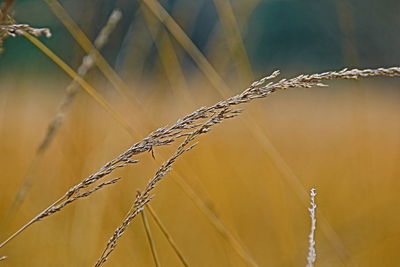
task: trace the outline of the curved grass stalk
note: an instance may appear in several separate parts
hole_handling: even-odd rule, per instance
[[[177,121],[177,123],[169,128],[162,128],[153,133],[163,132],[168,137],[171,142],[181,137],[185,137],[184,141],[181,143],[173,155],[166,161],[162,165],[157,171],[155,175],[150,179],[142,192],[138,194],[130,210],[124,220],[111,237],[97,262],[95,266],[98,267],[107,261],[108,257],[116,248],[118,241],[134,218],[143,211],[145,207],[153,198],[152,192],[159,183],[168,174],[176,160],[186,152],[190,150],[197,144],[192,143],[198,136],[208,132],[211,128],[227,119],[235,117],[239,115],[241,110],[235,109],[235,106],[246,103],[258,98],[263,98],[279,90],[284,90],[292,88],[299,88],[322,87],[327,86],[321,82],[336,79],[356,79],[360,77],[386,76],[393,77],[400,76],[400,66],[387,69],[383,68],[377,69],[370,69],[360,70],[356,69],[350,70],[345,69],[338,72],[327,72],[319,74],[305,75],[301,75],[292,79],[284,79],[278,82],[268,82],[268,80],[275,78],[279,75],[279,72],[275,72],[271,75],[253,83],[250,87],[240,94],[217,103],[210,107],[201,108],[194,112]],[[174,129],[189,129],[189,131],[183,133],[180,131],[174,134]],[[203,123],[197,123],[198,119],[203,120]],[[247,262],[252,266],[251,262]]]
[[[87,37],[73,21],[63,7],[55,0],[45,0],[67,28],[81,46],[85,51],[93,47]],[[213,69],[206,59],[201,53],[193,44],[183,31],[178,26],[177,31],[181,33],[180,36],[185,40],[185,44],[192,48],[193,52],[196,56],[197,60],[203,67],[202,69],[207,73],[210,80],[214,81],[214,85],[217,89],[223,87],[226,95],[229,90],[222,80],[218,75]],[[120,92],[126,91],[127,86],[124,83],[115,72],[108,64],[105,60],[103,62],[101,55],[95,50],[96,59],[100,60],[99,61],[98,67],[103,73],[118,90]],[[183,179],[179,179],[182,180],[178,183],[185,183],[188,185]],[[203,202],[200,197],[196,194],[196,198]],[[214,220],[215,215],[209,218],[210,220]],[[216,222],[215,220],[214,224],[220,224],[222,221]],[[225,230],[226,234],[230,231]],[[230,244],[234,247],[236,245]],[[182,188],[186,188],[184,185]],[[234,239],[232,235],[231,239]],[[227,229],[226,227],[223,228]]]
[[[144,2],[153,13],[165,26],[197,64],[222,97],[226,98],[230,93],[229,87],[224,82],[206,58],[185,33],[182,29],[168,13],[157,0],[140,0]],[[269,140],[265,132],[254,119],[250,116],[248,120],[244,121],[248,129],[252,129],[251,133],[262,146],[264,152],[283,175],[283,177],[296,194],[302,201],[306,207],[308,201],[304,198],[307,194],[305,189],[298,178]],[[321,219],[321,227],[323,232],[334,246],[343,261],[350,259],[340,239],[327,220]]]
[[[118,122],[133,136],[133,130],[129,128],[128,124],[123,122],[122,116],[118,117],[118,113],[112,111],[111,107],[107,103],[100,95],[96,94],[96,91],[85,81],[81,78],[77,76],[75,72],[64,62],[38,40],[31,36],[27,35],[25,37],[27,38],[50,58],[66,72],[70,76],[88,92],[98,102],[107,110],[112,113],[114,118]],[[3,243],[0,245],[3,246],[13,238],[17,235],[35,222],[39,220],[40,216],[34,218],[13,235]],[[102,59],[100,54],[93,48],[91,51],[94,57]],[[61,198],[48,208],[55,207],[63,198]],[[180,183],[185,183],[188,185],[182,178]],[[40,214],[46,213],[47,209],[46,209]],[[201,201],[199,196],[197,195],[195,196]],[[213,220],[213,216],[208,219]],[[87,42],[89,40],[86,38]],[[123,83],[121,79],[120,82]],[[111,67],[107,66],[111,69]]]

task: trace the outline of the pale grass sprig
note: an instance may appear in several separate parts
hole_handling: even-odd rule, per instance
[[[315,233],[317,220],[316,219],[316,210],[317,206],[315,201],[316,193],[316,189],[312,188],[310,191],[310,202],[311,206],[312,207],[308,208],[310,215],[311,221],[311,225],[309,237],[309,250],[307,259],[307,263],[306,267],[313,267],[316,260],[316,254],[315,243],[316,245],[315,238]]]
[[[0,25],[0,31],[3,31],[8,34],[8,36],[14,37],[21,36],[26,32],[37,37],[44,36],[48,38],[52,36],[51,32],[49,28],[36,28],[32,27],[28,24],[11,24],[7,25]]]
[[[117,242],[131,222],[138,214],[144,210],[145,206],[153,197],[151,193],[159,182],[172,170],[172,166],[175,162],[177,158],[197,145],[197,143],[192,143],[198,136],[208,132],[212,127],[226,119],[235,117],[240,114],[240,110],[235,110],[224,108],[214,115],[199,128],[187,134],[183,142],[178,147],[173,155],[165,162],[162,165],[157,171],[153,178],[149,180],[147,185],[143,191],[138,193],[134,202],[128,214],[120,226],[115,231],[109,240],[102,254],[94,266],[98,267],[108,260],[108,257],[115,248],[116,248]]]
[[[8,36],[14,37],[21,36],[26,32],[33,35],[37,37],[41,36],[45,36],[50,39],[51,33],[48,28],[36,28],[32,27],[28,24],[16,24],[14,19],[10,13],[10,10],[15,1],[16,0],[5,0],[0,10],[0,39],[1,41],[5,40]]]
[[[253,83],[251,86],[241,93],[208,107],[203,107],[180,119],[173,125],[160,128],[151,133],[141,141],[134,144],[116,158],[107,163],[97,172],[82,180],[82,182],[74,186],[62,197],[38,215],[40,217],[49,209],[59,204],[60,202],[72,197],[80,191],[98,181],[118,168],[124,167],[129,164],[138,162],[137,160],[133,160],[132,157],[145,152],[151,152],[155,147],[168,145],[185,136],[185,140],[181,147],[196,131],[208,131],[210,127],[206,127],[208,123],[216,124],[240,114],[240,110],[234,109],[235,106],[246,103],[258,98],[263,98],[279,90],[283,90],[291,88],[308,88],[314,86],[327,86],[321,82],[336,79],[356,79],[360,77],[386,76],[389,77],[400,76],[400,67],[387,68],[358,70],[358,69],[327,72],[319,74],[301,75],[292,79],[284,79],[277,82],[270,82],[269,80],[275,78],[280,74],[276,71],[271,75],[258,81]],[[145,192],[152,189],[156,182],[166,174],[168,169],[163,168],[164,164],[155,177],[150,182],[149,186],[140,196],[140,202],[135,210],[142,208],[144,204],[150,199],[145,197]],[[33,223],[29,222],[0,245],[0,249],[13,238]],[[171,165],[182,152],[175,157],[170,158],[166,163],[167,165],[172,160]],[[225,116],[219,117],[222,111]]]

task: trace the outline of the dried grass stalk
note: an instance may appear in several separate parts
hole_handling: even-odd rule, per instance
[[[117,239],[122,235],[125,229],[136,215],[143,209],[145,204],[149,202],[151,198],[150,194],[156,185],[170,170],[172,165],[179,156],[194,146],[190,144],[193,139],[199,135],[207,132],[214,126],[229,118],[232,118],[240,114],[241,110],[234,108],[238,105],[248,103],[257,98],[263,98],[279,90],[285,90],[291,88],[309,88],[315,86],[327,86],[321,82],[336,79],[355,79],[362,77],[384,76],[389,77],[400,76],[400,67],[359,70],[358,69],[327,72],[318,74],[303,75],[290,79],[283,79],[277,82],[269,82],[269,80],[276,78],[279,74],[279,70],[270,75],[255,82],[248,88],[241,93],[208,107],[203,107],[180,119],[173,125],[160,128],[151,133],[145,138],[139,142],[135,143],[119,156],[107,163],[97,172],[84,179],[78,184],[72,187],[57,201],[39,214],[32,220],[0,245],[2,247],[18,234],[34,223],[60,210],[75,200],[80,199],[83,190],[97,182],[117,169],[133,163],[139,162],[131,158],[141,153],[151,151],[156,147],[170,144],[184,137],[185,139],[171,158],[164,163],[153,178],[149,180],[147,187],[137,197],[132,209],[133,211],[127,217],[124,222],[115,232],[114,236],[110,240],[104,253],[101,258],[107,258],[110,252],[110,248],[115,248]],[[75,199],[70,201],[71,197]]]
[[[223,83],[222,79],[209,63],[208,61],[190,40],[180,27],[176,24],[171,16],[155,1],[156,5],[151,5],[154,13],[154,6],[162,16],[167,15],[168,19],[171,23],[164,24],[183,46],[185,49],[193,58],[215,87],[225,99],[229,96],[229,89],[227,85]],[[200,208],[220,234],[247,263],[255,262],[238,239],[234,237],[224,224],[218,217],[214,211],[209,210],[208,205],[200,204]],[[75,39],[85,51],[90,51],[92,46],[89,40],[76,24],[57,0],[44,0],[54,13],[66,27]],[[131,107],[143,109],[143,105],[135,97],[131,98],[126,93],[128,87],[125,84],[99,53],[96,53],[96,63],[99,69],[117,90],[121,96],[128,100],[129,103],[134,103]],[[201,197],[196,194],[179,174],[175,173],[174,177],[186,194],[193,198],[196,204],[204,202]],[[177,75],[179,78],[174,77],[174,71],[167,67],[167,72],[173,82],[181,86],[172,86],[178,88],[184,86],[184,79],[180,79],[182,75]],[[169,52],[164,49],[161,55],[175,53],[170,48],[166,38],[166,48]],[[173,68],[179,73],[179,65]],[[142,114],[142,122],[147,121]],[[170,65],[172,61],[167,59],[167,64]],[[194,192],[189,194],[188,190]],[[161,23],[166,22],[162,19]],[[143,12],[144,15],[149,12]],[[128,132],[132,135],[131,131]]]
[[[231,95],[231,91],[215,69],[208,60],[195,45],[179,25],[158,0],[142,0],[141,3],[145,4],[158,20],[165,26],[164,28],[168,31],[191,57],[221,96],[224,100]],[[304,188],[299,181],[297,177],[269,140],[265,132],[251,116],[244,123],[252,130],[252,134],[266,155],[283,175],[283,177],[301,200],[305,203],[303,194]],[[195,202],[198,206],[212,223],[215,228],[221,235],[247,263],[251,265],[254,261],[239,240],[233,236],[221,220],[218,219],[214,211],[208,210],[207,206],[204,206],[200,197],[195,192],[195,195],[189,193],[190,187],[184,185],[185,181],[176,174],[172,177],[177,181],[188,196],[195,197]],[[239,49],[241,41],[235,25],[234,16],[227,0],[214,0],[215,5],[221,19],[222,26],[227,34],[226,39],[232,38],[227,42],[230,50],[235,47],[234,43],[237,43]],[[349,255],[338,236],[326,220],[320,215],[320,226],[322,231],[327,237],[339,254],[339,257],[343,260],[349,260]],[[245,51],[239,52],[244,49],[240,49],[232,57],[242,62],[241,66],[246,66],[246,58]],[[241,75],[246,73],[242,68]],[[250,68],[247,76],[251,74]]]
[[[115,230],[114,234],[110,239],[107,245],[107,247],[103,252],[100,258],[97,262],[95,266],[101,266],[107,259],[109,255],[115,248],[117,244],[116,242],[123,234],[132,220],[143,210],[146,203],[151,199],[149,198],[142,201],[144,202],[139,202],[135,201],[134,208],[135,206],[135,212],[133,213],[129,213],[125,218],[121,226],[120,226]],[[137,194],[140,195],[140,193]]]
[[[97,267],[102,265],[107,259],[110,254],[115,248],[117,244],[117,240],[121,237],[125,230],[129,225],[132,220],[136,217],[136,215],[143,211],[146,203],[150,201],[152,197],[150,194],[156,186],[158,182],[162,180],[165,176],[170,171],[172,166],[178,157],[184,153],[192,149],[196,144],[189,145],[197,136],[207,132],[210,127],[215,124],[220,122],[224,115],[226,110],[224,108],[219,114],[218,119],[214,119],[210,120],[201,127],[190,134],[186,136],[185,140],[181,143],[173,155],[159,168],[154,177],[150,179],[145,189],[142,193],[140,191],[137,195],[133,205],[129,211],[127,216],[120,226],[117,228],[112,236],[109,240],[101,256],[97,262],[95,266]]]
[[[179,130],[177,133],[166,131],[166,135],[171,142],[182,136],[186,136],[185,140],[182,142],[176,151],[158,170],[153,178],[149,180],[148,184],[142,193],[138,193],[133,205],[128,215],[109,240],[103,252],[95,266],[98,267],[107,261],[108,257],[116,247],[117,242],[136,215],[143,211],[146,203],[150,202],[153,197],[150,193],[171,169],[177,158],[187,151],[192,149],[196,144],[190,145],[191,142],[198,136],[209,131],[215,125],[226,119],[235,117],[240,114],[240,110],[232,108],[236,105],[249,102],[253,99],[264,97],[278,90],[283,90],[296,87],[305,88],[309,88],[313,86],[327,86],[321,81],[336,79],[356,79],[359,77],[365,77],[381,75],[384,76],[400,76],[400,68],[396,68],[371,70],[349,70],[345,69],[338,72],[328,72],[319,74],[305,75],[301,75],[295,78],[288,80],[284,79],[276,83],[270,82],[266,84],[268,80],[275,78],[280,74],[277,70],[273,74],[253,83],[250,88],[247,89],[242,93],[226,100],[220,102],[210,107],[200,109],[178,121],[173,127],[177,125],[181,125],[178,129],[197,129],[190,132],[183,133]],[[196,123],[199,119],[211,118],[205,122],[200,124]]]

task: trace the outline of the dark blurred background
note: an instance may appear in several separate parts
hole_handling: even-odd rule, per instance
[[[256,74],[266,73],[274,69],[280,69],[286,72],[296,72],[317,71],[341,68],[345,66],[363,67],[387,66],[396,65],[400,59],[400,37],[399,33],[400,19],[400,2],[395,0],[376,1],[372,0],[323,0],[247,1],[232,0],[231,4],[252,67]],[[124,0],[101,0],[93,1],[65,0],[60,2],[89,37],[93,40],[114,8],[120,8],[123,13],[123,19],[103,52],[109,62],[123,75],[129,77],[131,72],[137,71],[136,65],[141,65],[141,74],[147,75],[159,71],[157,51],[146,26],[138,1]],[[173,16],[197,46],[209,59],[221,74],[232,75],[234,71],[229,57],[227,39],[222,37],[224,31],[213,0],[198,0],[194,1],[180,0],[168,1],[162,0],[162,4]],[[49,27],[53,33],[53,38],[43,41],[67,62],[76,68],[84,53],[43,1],[25,0],[17,0],[14,7],[16,21],[39,27]],[[6,53],[0,57],[1,76],[13,72],[17,69],[24,74],[46,75],[50,72],[59,72],[50,61],[28,42],[22,38],[5,41]],[[185,70],[189,74],[196,69],[191,59],[174,40],[174,45]],[[135,62],[136,56],[145,53],[144,62]],[[164,31],[159,29],[158,36],[162,35]]]

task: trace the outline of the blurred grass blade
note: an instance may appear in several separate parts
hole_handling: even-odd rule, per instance
[[[100,95],[97,92],[94,88],[83,79],[70,67],[53,52],[48,48],[41,42],[36,38],[29,34],[25,33],[24,32],[24,36],[38,48],[47,56],[54,62],[67,74],[78,83],[100,106],[104,109],[124,128],[129,132],[133,133],[134,131],[120,114],[112,108],[104,98]]]
[[[157,225],[167,240],[170,245],[173,249],[176,255],[177,255],[183,266],[188,267],[189,265],[183,254],[179,248],[177,247],[176,243],[169,232],[168,231],[150,204],[149,204],[147,205],[146,205],[150,214]]]
[[[90,41],[85,34],[73,20],[57,0],[44,0],[49,6],[56,16],[62,22],[73,37],[86,53],[93,53],[95,58],[96,64],[100,70],[117,91],[126,101],[134,101],[134,106],[141,106],[141,104],[137,98],[133,98],[128,95],[129,89],[124,82],[109,64],[93,45]]]
[[[149,9],[165,26],[179,43],[192,58],[196,63],[204,74],[208,79],[216,90],[220,92],[222,95],[226,96],[230,91],[223,80],[217,73],[212,66],[201,52],[194,44],[179,25],[175,21],[161,5],[155,0],[141,0]]]
[[[247,82],[254,79],[254,75],[253,75],[250,62],[243,42],[238,24],[234,13],[231,4],[230,0],[213,0],[215,6],[221,23],[224,30],[226,43],[227,43],[231,56],[236,64],[236,73],[240,76],[242,81]]]
[[[241,243],[233,234],[224,224],[222,220],[216,215],[202,199],[197,197],[197,195],[189,185],[180,177],[176,177],[175,180],[178,184],[197,207],[205,216],[220,235],[235,251],[243,260],[245,262],[250,266],[259,266],[246,250]]]
[[[144,209],[141,213],[141,215],[145,231],[149,244],[153,258],[154,262],[156,267],[160,267],[160,263],[155,246],[155,243],[151,233],[150,226],[148,222],[147,216],[145,212],[145,210]]]
[[[11,8],[15,1],[16,0],[5,0],[4,2],[3,0],[2,6],[0,10],[0,23],[2,22],[5,17],[6,17],[9,12],[10,8]]]
[[[164,70],[166,74],[170,85],[176,96],[182,99],[188,99],[187,95],[189,91],[182,68],[175,50],[172,42],[170,38],[167,33],[163,31],[159,31],[162,27],[160,22],[151,15],[148,10],[144,7],[142,1],[140,10],[141,10],[148,29],[157,48],[158,53]]]
[[[247,24],[250,20],[252,14],[259,4],[260,0],[235,2],[236,8],[236,12],[233,17],[233,21],[230,22],[219,15],[221,22],[224,21],[221,25],[224,32],[221,35],[221,30],[216,25],[208,40],[206,48],[208,52],[207,56],[214,65],[216,69],[222,73],[226,70],[231,68],[231,56],[235,59],[237,65],[241,61],[238,57],[242,58],[242,60],[249,60],[245,46],[241,37],[241,33],[247,30]],[[240,50],[236,45],[234,51],[236,51],[235,55],[232,55],[231,50],[232,52],[230,38],[237,42],[242,42],[244,47],[244,53],[246,54],[240,56],[241,53]],[[241,68],[242,72],[237,74],[244,78],[254,76],[252,70],[250,62],[250,68],[246,71],[245,62]],[[238,35],[235,33],[232,35],[227,36],[224,24],[226,24],[233,28],[236,28]],[[219,44],[224,41],[228,46],[228,49],[222,48]],[[232,3],[230,6],[232,12],[225,11],[222,13],[233,13]],[[226,0],[213,0],[217,3],[223,2]],[[235,68],[238,72],[241,69]],[[240,37],[240,40],[236,37]]]

